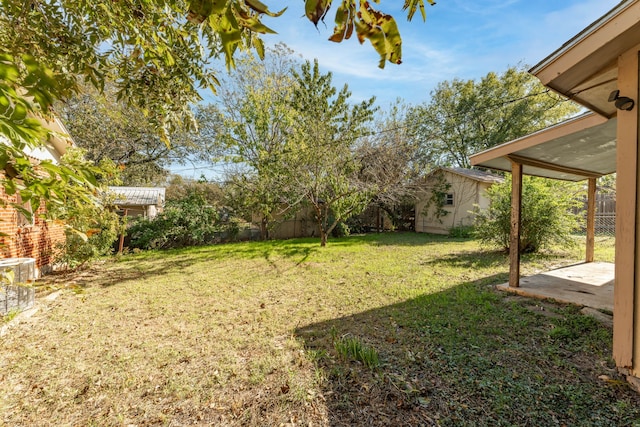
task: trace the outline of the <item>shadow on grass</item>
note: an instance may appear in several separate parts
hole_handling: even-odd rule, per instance
[[[133,280],[167,274],[168,272],[184,270],[197,263],[210,260],[245,259],[264,258],[276,271],[281,272],[303,263],[314,253],[321,250],[319,238],[300,238],[276,241],[237,242],[206,246],[160,251],[148,251],[136,254],[131,254],[121,257],[111,268],[113,273],[108,277],[102,278],[95,282],[96,278],[86,275],[85,279],[79,278],[80,285],[96,284],[103,286],[110,286],[126,280]],[[383,245],[412,246],[432,244],[447,241],[446,237],[433,235],[410,233],[386,233],[378,234],[361,235],[330,239],[328,245],[332,247],[347,248],[352,247],[357,248],[363,244],[374,245]],[[279,264],[279,259],[284,259],[294,262],[290,268]]]
[[[264,258],[278,273],[287,270],[277,262],[281,259],[286,259],[293,262],[292,266],[296,266],[305,262],[312,253],[320,249],[319,244],[312,239],[292,239],[292,240],[257,242],[241,242],[166,250],[162,251],[156,250],[124,255],[118,258],[109,266],[110,275],[93,275],[89,272],[78,276],[77,281],[80,286],[96,285],[107,287],[126,281],[165,275],[172,272],[183,271],[198,263],[215,260],[249,259]]]
[[[461,241],[467,241],[470,239],[463,239],[451,238],[445,235],[441,235],[425,233],[407,232],[387,232],[385,233],[375,233],[358,235],[354,235],[346,237],[330,239],[328,245],[346,246],[353,245],[359,245],[363,243],[380,246],[421,246],[433,244],[438,244],[444,242]]]
[[[515,300],[495,291],[486,285],[505,282],[507,274],[499,274],[478,281],[465,283],[439,293],[424,295],[405,302],[299,328],[295,332],[321,373],[323,395],[326,400],[331,426],[444,425],[574,425],[631,425],[640,418],[640,396],[620,381],[609,358],[611,350],[611,332],[591,318],[580,314],[577,307],[568,305],[551,305],[557,316],[544,316],[531,310],[532,301],[523,298]],[[381,364],[377,369],[369,369],[361,362],[347,359],[336,352],[335,343],[343,337],[356,338],[363,346],[377,350]],[[603,382],[597,378],[605,374],[615,381]],[[464,258],[453,262],[468,262]]]
[[[503,252],[495,251],[490,252],[466,251],[459,252],[441,255],[434,259],[429,261],[423,262],[422,265],[435,267],[444,266],[459,268],[484,268],[500,266],[508,262],[508,257]]]

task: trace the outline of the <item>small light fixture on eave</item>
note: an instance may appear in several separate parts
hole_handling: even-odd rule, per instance
[[[617,109],[621,110],[630,111],[634,108],[635,102],[634,100],[628,97],[624,96],[619,96],[619,90],[614,90],[609,94],[608,102],[614,102]]]

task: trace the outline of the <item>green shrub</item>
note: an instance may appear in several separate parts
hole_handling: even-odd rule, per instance
[[[351,234],[351,230],[349,225],[345,222],[339,222],[335,227],[332,232],[332,236],[335,237],[345,237],[350,235]]]
[[[348,229],[350,234],[363,234],[369,231],[367,226],[364,220],[359,216],[352,216],[345,220],[344,224]]]
[[[475,230],[473,226],[469,225],[461,225],[453,227],[449,230],[449,237],[456,238],[472,238],[475,234]]]
[[[106,159],[91,167],[96,179],[95,197],[91,203],[80,203],[77,199],[69,198],[49,211],[52,217],[63,221],[65,225],[65,241],[56,245],[53,252],[54,262],[69,269],[76,269],[97,258],[111,253],[119,235],[124,231],[124,222],[117,213],[106,208],[113,204],[114,197],[106,191],[107,184],[118,184],[118,171],[114,163],[110,159]],[[61,160],[61,164],[72,169],[78,164],[89,164],[84,158],[84,150],[70,148]]]
[[[114,212],[104,209],[89,209],[87,215],[94,214],[84,218],[76,217],[69,221],[69,226],[65,231],[65,242],[57,246],[56,262],[62,264],[71,269],[76,269],[95,259],[113,253],[113,246],[124,229],[121,218]]]
[[[221,223],[218,211],[207,204],[203,196],[197,193],[191,193],[181,199],[167,202],[164,211],[152,219],[140,219],[129,228],[128,233],[130,237],[130,247],[142,249],[160,249],[177,248],[215,243],[221,239],[221,235],[225,230]],[[237,233],[237,224],[229,230]]]
[[[582,191],[576,184],[540,178],[524,176],[523,181],[521,222],[521,252],[526,253],[536,252],[541,249],[555,244],[570,245],[574,244],[571,234],[579,228],[582,219],[578,217],[572,212],[572,208],[579,205],[578,194]],[[491,203],[489,209],[484,211],[476,210],[475,227],[475,234],[484,244],[498,246],[505,250],[509,250],[511,207],[511,180],[507,179],[503,184],[496,184],[486,191]]]

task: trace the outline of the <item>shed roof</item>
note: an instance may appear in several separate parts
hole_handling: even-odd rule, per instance
[[[602,176],[615,172],[616,168],[616,130],[617,118],[607,119],[594,113],[587,113],[543,130],[473,155],[470,159],[473,165],[498,170],[511,171],[511,160],[523,164],[523,174],[573,181]]]
[[[475,169],[469,169],[456,167],[454,168],[443,168],[445,167],[436,170],[434,173],[439,170],[444,170],[476,181],[488,183],[500,183],[504,181],[503,177],[487,172]]]
[[[116,196],[114,203],[117,205],[140,206],[159,205],[163,205],[165,200],[165,188],[159,187],[109,187],[109,191]]]

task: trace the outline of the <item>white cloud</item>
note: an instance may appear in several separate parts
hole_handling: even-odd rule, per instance
[[[533,65],[555,50],[585,27],[617,4],[619,0],[577,0],[532,2],[528,0],[487,0],[483,2],[474,2],[467,0],[443,0],[432,8],[427,8],[427,23],[422,23],[418,15],[410,24],[400,17],[402,12],[394,10],[403,39],[403,64],[399,66],[388,63],[383,71],[377,68],[379,57],[368,41],[360,46],[355,36],[338,44],[327,41],[333,30],[332,14],[328,15],[326,24],[320,23],[317,30],[305,17],[295,18],[296,14],[302,14],[302,7],[292,7],[287,12],[288,17],[278,18],[266,23],[278,31],[279,35],[264,38],[270,46],[281,40],[306,59],[318,58],[322,70],[333,72],[336,87],[348,83],[356,99],[365,99],[375,94],[383,106],[399,96],[410,102],[420,102],[428,99],[428,94],[438,82],[455,78],[470,79],[480,78],[491,71],[503,71],[508,67],[520,64]]]
[[[454,7],[469,14],[480,15],[492,15],[499,11],[518,3],[521,0],[488,0],[482,1],[454,0],[452,3]]]

